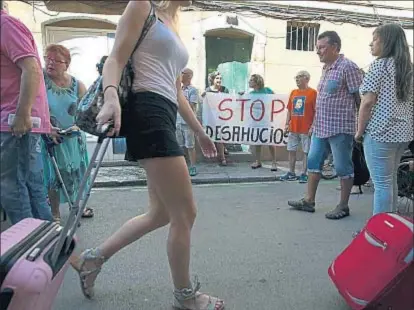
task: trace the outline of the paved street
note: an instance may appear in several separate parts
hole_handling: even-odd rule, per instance
[[[310,214],[289,210],[285,200],[296,197],[304,191],[305,185],[293,183],[238,184],[216,185],[197,185],[194,189],[199,209],[198,218],[195,225],[193,239],[192,270],[200,277],[203,291],[219,295],[226,300],[227,310],[344,310],[348,309],[331,283],[326,272],[331,261],[351,240],[352,232],[362,227],[371,212],[372,189],[365,189],[365,194],[352,197],[351,206],[353,211],[351,217],[340,221],[328,221],[323,214],[335,205],[339,193],[335,190],[338,180],[321,182],[316,213]],[[75,272],[69,270],[55,305],[54,310],[71,310],[75,309],[90,310],[158,310],[171,309],[171,285],[165,247],[167,232],[165,228],[146,237],[124,250],[107,263],[98,279],[96,287],[97,292],[95,302],[83,299]],[[85,220],[79,231],[80,242],[78,250],[97,245],[127,219],[144,211],[148,202],[145,188],[123,188],[95,189],[90,200],[90,205],[95,208],[95,219]]]

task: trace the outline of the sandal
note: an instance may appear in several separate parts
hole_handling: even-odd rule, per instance
[[[54,222],[59,225],[61,225],[61,217],[59,216],[54,216],[53,218],[53,222]]]
[[[339,205],[335,208],[335,209],[325,214],[325,216],[327,219],[336,220],[342,219],[350,215],[350,211],[349,207],[343,207]]]
[[[86,298],[91,299],[94,297],[94,282],[97,276],[101,270],[101,266],[108,260],[100,254],[98,249],[87,249],[80,255],[78,264],[79,268],[75,268],[79,275],[80,279],[80,283],[82,292]],[[89,270],[85,268],[85,263],[91,263],[95,261],[95,268]],[[90,275],[95,275],[95,279],[93,280],[92,284],[88,284],[87,281]]]
[[[196,277],[195,284],[195,288],[174,289],[174,295],[173,308],[181,310],[224,310],[224,301],[223,301],[216,297],[212,297],[205,294],[198,292],[201,286]],[[200,308],[196,304],[196,300],[203,296],[208,298],[208,303],[204,308]],[[186,301],[190,300],[194,300],[194,304],[193,304],[192,308],[188,308],[188,304],[187,306],[184,305]]]
[[[219,164],[219,166],[227,166],[227,162],[226,159],[225,159],[221,160],[221,162]]]
[[[257,169],[262,168],[262,164],[258,162],[256,162],[252,164],[251,167],[253,169]]]
[[[315,212],[315,203],[308,202],[305,198],[300,199],[302,200],[296,201],[288,201],[288,205],[294,209],[299,211],[303,211],[313,213]]]
[[[90,218],[94,217],[94,212],[92,208],[86,207],[82,215],[82,218]]]
[[[278,171],[277,164],[275,163],[273,163],[271,167],[271,171],[273,172],[277,172]]]

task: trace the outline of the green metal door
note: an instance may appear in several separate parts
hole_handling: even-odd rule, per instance
[[[206,80],[206,87],[209,85],[208,76],[211,72],[218,70],[222,76],[222,85],[228,88],[231,93],[235,93],[248,90],[249,70],[253,44],[253,37],[242,37],[238,37],[206,36],[206,69],[207,73]],[[237,152],[244,151],[243,145],[231,144],[226,144],[226,148],[231,152]]]
[[[250,63],[242,63],[234,61],[220,64],[217,69],[221,73],[222,77],[222,84],[227,87],[230,91],[230,93],[235,92],[237,93],[242,91],[246,92],[248,89],[249,64]]]
[[[206,36],[206,69],[207,73],[206,80],[206,87],[209,86],[208,81],[208,74],[217,70],[221,71],[223,78],[223,85],[230,89],[235,91],[246,90],[246,87],[248,79],[248,70],[252,52],[253,41],[252,37],[237,38],[216,36]]]

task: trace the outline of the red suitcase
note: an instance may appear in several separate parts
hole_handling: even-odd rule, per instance
[[[413,224],[412,220],[393,213],[382,213],[374,216],[370,219],[364,228],[351,243],[333,262],[328,270],[328,274],[340,293],[353,310],[367,309],[378,310],[414,310],[414,269],[413,256],[414,252],[413,237]]]

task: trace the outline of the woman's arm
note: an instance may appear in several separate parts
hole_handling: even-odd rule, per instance
[[[366,129],[368,123],[371,117],[372,107],[376,104],[377,100],[377,95],[371,92],[366,92],[362,97],[361,103],[359,111],[358,122],[358,130],[357,134],[361,136],[363,135]]]
[[[176,82],[177,91],[178,109],[180,114],[185,121],[188,125],[194,132],[197,136],[198,135],[205,132],[202,126],[197,119],[189,103],[185,97],[182,90],[180,78],[178,78]]]
[[[81,100],[87,91],[86,87],[84,83],[78,80],[78,100]]]
[[[358,114],[358,127],[356,135],[356,139],[362,137],[365,132],[367,126],[372,116],[372,110],[374,106],[377,102],[377,97],[380,91],[381,85],[381,80],[384,73],[384,59],[378,59],[374,60],[365,76],[362,84],[360,88],[360,92],[362,96]]]
[[[141,33],[151,8],[151,5],[149,1],[129,1],[129,2],[125,10],[118,23],[115,38],[114,45],[112,50],[104,65],[103,72],[103,89],[110,85],[116,86],[116,88],[112,87],[108,88],[105,95],[110,96],[117,96],[117,92],[116,89],[119,84],[122,71],[131,55]]]

